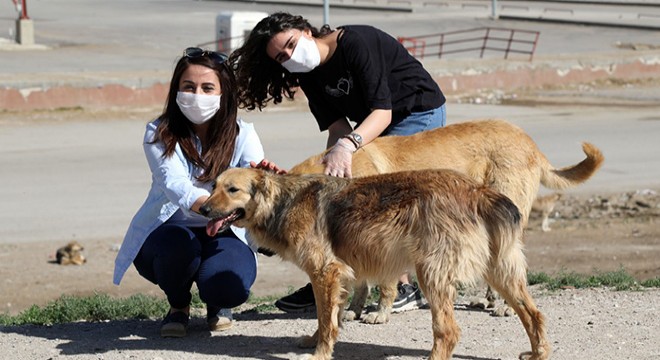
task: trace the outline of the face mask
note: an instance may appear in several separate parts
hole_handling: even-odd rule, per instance
[[[305,73],[310,71],[317,67],[320,63],[320,52],[314,40],[301,35],[294,49],[290,58],[281,64],[287,70],[292,73]]]
[[[201,124],[209,120],[220,109],[220,95],[200,95],[184,92],[178,92],[177,94],[176,101],[180,109],[189,121],[195,124]]]

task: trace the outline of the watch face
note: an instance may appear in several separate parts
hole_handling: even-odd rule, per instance
[[[361,136],[362,135],[356,134],[358,133],[353,133],[352,135],[357,142],[361,144],[363,140]]]

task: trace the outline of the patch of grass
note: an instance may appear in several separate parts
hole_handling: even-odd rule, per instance
[[[593,275],[585,275],[572,272],[567,272],[561,271],[554,277],[541,272],[537,273],[530,272],[528,275],[528,282],[530,285],[545,284],[546,288],[553,290],[559,289],[563,287],[586,288],[600,287],[602,286],[611,287],[618,291],[629,290],[638,290],[644,287],[660,287],[660,279],[658,278],[645,281],[640,283],[623,269],[610,272],[597,272]]]
[[[98,321],[134,319],[154,319],[161,318],[169,310],[169,305],[165,299],[139,294],[124,298],[111,298],[108,294],[96,294],[84,297],[65,295],[41,307],[35,305],[15,316],[11,316],[7,314],[0,314],[0,325],[4,326],[31,325],[48,325],[80,321],[87,321],[91,322]],[[278,297],[274,296],[262,297],[255,297],[251,295],[246,304],[251,308],[246,311],[263,313],[272,312],[276,310],[273,304]],[[194,291],[191,303],[191,308],[205,309],[207,307],[200,298],[198,292]]]
[[[280,298],[280,296],[271,295],[273,296],[256,297],[251,293],[245,305],[250,305],[250,308],[244,312],[259,313],[270,313],[274,312],[278,310],[274,304],[276,300]],[[294,292],[291,289],[289,293]]]
[[[541,272],[529,272],[527,276],[527,280],[529,285],[535,285],[539,284],[548,283],[553,280],[552,279],[548,274]]]
[[[646,287],[651,287],[660,288],[660,278],[652,278],[654,279],[649,279],[641,282],[641,286]]]
[[[59,107],[51,111],[63,112],[70,111],[76,111],[81,112],[79,111],[84,111],[84,108],[81,106],[75,106],[71,107]]]
[[[23,325],[27,324],[44,325],[80,321],[95,321],[129,319],[144,319],[162,316],[170,307],[165,300],[139,294],[121,299],[114,299],[106,294],[96,294],[84,297],[65,295],[41,307],[35,305],[15,316],[0,315],[0,325]]]

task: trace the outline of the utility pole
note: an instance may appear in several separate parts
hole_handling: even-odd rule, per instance
[[[28,15],[27,14],[27,9],[26,0],[21,0],[22,2],[20,19],[29,19]]]
[[[492,0],[492,13],[491,17],[494,19],[498,19],[497,4],[497,0]]]
[[[324,25],[327,24],[329,25],[330,21],[329,20],[329,0],[324,0],[324,4],[323,8],[324,14]]]

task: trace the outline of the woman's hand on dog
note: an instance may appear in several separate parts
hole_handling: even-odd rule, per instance
[[[269,171],[274,172],[277,174],[286,174],[287,172],[286,170],[279,167],[274,163],[266,159],[264,159],[258,163],[256,163],[253,161],[250,162],[250,166],[253,168],[261,169]]]
[[[351,178],[352,158],[353,153],[357,150],[353,144],[348,140],[344,138],[340,138],[334,146],[327,152],[323,158],[322,163],[325,164],[325,169],[324,173],[331,176]]]

